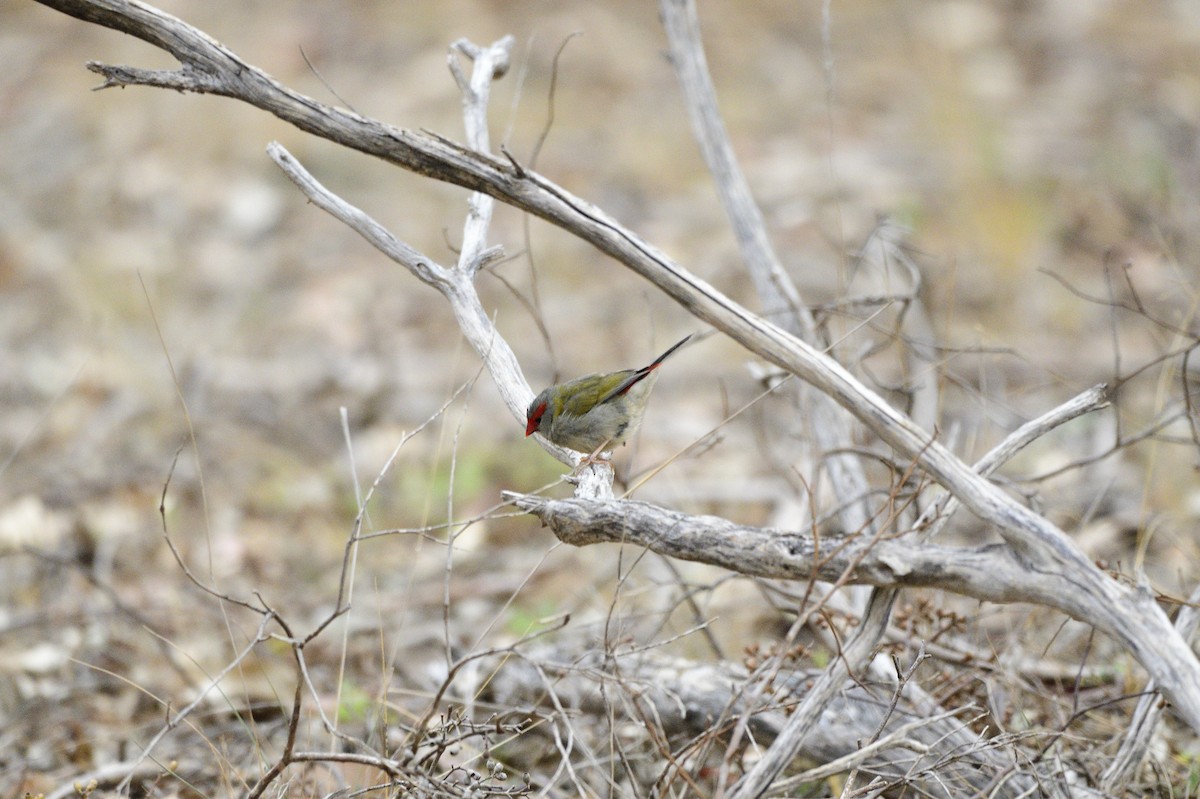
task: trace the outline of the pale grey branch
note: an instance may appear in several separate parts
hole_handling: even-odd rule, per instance
[[[1007,436],[973,466],[978,474],[985,477],[989,476],[1027,446],[1058,427],[1082,415],[1107,407],[1111,401],[1111,392],[1107,385],[1099,384],[1086,390],[1065,403],[1024,424]],[[932,521],[924,536],[928,540],[941,531],[961,506],[957,499],[947,494],[926,509],[917,523],[918,528]]]
[[[767,316],[783,320],[785,327],[815,344],[816,338],[812,316],[804,306],[799,291],[786,272],[769,240],[765,223],[738,163],[721,118],[702,43],[694,0],[659,0],[660,12],[671,49],[672,64],[679,79],[694,133],[732,226],[744,260]]]
[[[496,329],[476,292],[473,280],[480,266],[488,261],[497,249],[486,244],[494,202],[490,196],[474,192],[470,197],[460,256],[454,268],[442,265],[403,242],[365,212],[330,191],[277,141],[267,147],[268,155],[311,202],[351,228],[390,259],[409,270],[419,280],[439,290],[448,301],[464,335],[483,360],[507,407],[517,420],[524,419],[525,410],[534,394],[524,377],[515,354]],[[464,116],[472,142],[487,146],[485,104],[489,94],[485,84],[501,70],[497,65],[507,62],[512,37],[507,37],[487,48],[471,47],[478,60],[464,96]],[[578,478],[577,496],[601,499],[612,498],[612,470],[602,462],[587,467]],[[581,456],[556,445],[539,435],[536,440],[553,456],[572,467]]]
[[[763,218],[736,157],[720,115],[715,90],[707,66],[694,0],[660,0],[659,6],[672,57],[694,133],[735,234],[744,261],[766,315],[816,348],[820,344],[813,318],[771,244]],[[832,454],[824,460],[838,503],[840,520],[845,530],[865,530],[874,527],[873,514],[868,504],[869,484],[859,459],[851,453],[852,425],[849,416],[826,395],[806,386],[795,392],[794,403],[808,415],[815,451]]]
[[[873,654],[886,628],[898,593],[896,589],[877,588],[872,594],[864,615],[852,639],[813,683],[812,687],[781,729],[775,741],[761,758],[744,776],[730,793],[731,799],[753,799],[763,794],[800,752],[806,737],[811,734],[828,705],[851,674],[861,672]]]
[[[1146,693],[1139,701],[1118,752],[1101,777],[1100,786],[1105,792],[1117,795],[1125,793],[1127,784],[1148,753],[1163,716],[1164,708],[1155,683],[1152,679],[1145,687]],[[1187,603],[1179,611],[1175,625],[1186,641],[1191,641],[1200,625],[1200,587],[1197,587],[1187,599]]]
[[[741,525],[717,516],[691,515],[640,501],[593,502],[576,499],[555,499],[505,492],[504,499],[537,516],[562,542],[581,547],[601,543],[623,543],[646,548],[663,556],[715,565],[750,576],[798,581],[811,579],[888,588],[913,587],[938,588],[987,601],[1006,603],[1024,601],[1055,608],[1073,616],[1088,612],[1088,599],[1079,596],[1074,583],[1054,570],[1033,570],[1002,543],[970,548],[915,543],[907,536],[874,538],[861,534],[823,535],[818,539],[806,533]]]

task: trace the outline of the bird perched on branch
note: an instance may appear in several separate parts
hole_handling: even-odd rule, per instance
[[[538,432],[555,444],[590,455],[589,459],[622,443],[638,430],[650,394],[658,376],[657,369],[665,360],[691,338],[690,333],[648,365],[641,368],[585,376],[547,388],[537,395],[528,408],[526,436]]]

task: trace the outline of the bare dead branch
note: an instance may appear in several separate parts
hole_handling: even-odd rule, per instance
[[[895,589],[876,589],[872,595],[865,614],[854,636],[837,658],[815,681],[799,706],[791,715],[774,742],[764,755],[734,788],[730,795],[734,799],[750,799],[761,795],[793,760],[799,752],[805,738],[812,730],[847,678],[864,667],[886,629],[897,594]]]
[[[1102,384],[1090,388],[1070,400],[1023,425],[1006,437],[975,464],[976,471],[982,476],[989,476],[1027,446],[1065,423],[1085,414],[1107,407],[1111,400],[1111,390]],[[926,541],[938,534],[945,526],[957,511],[961,504],[952,496],[945,496],[926,509],[917,523],[917,527],[936,519],[925,534]]]
[[[1164,710],[1163,703],[1152,680],[1145,687],[1146,694],[1140,700],[1135,710],[1129,727],[1118,751],[1100,779],[1100,788],[1106,792],[1116,795],[1123,793],[1130,779],[1147,754],[1156,732],[1159,728]],[[1190,641],[1195,635],[1200,622],[1200,588],[1196,588],[1188,598],[1188,604],[1181,608],[1174,624],[1186,641]]]
[[[211,678],[190,703],[169,717],[167,722],[150,740],[143,748],[139,757],[127,764],[128,770],[118,787],[118,792],[125,793],[131,782],[140,771],[140,765],[152,756],[154,748],[171,732],[187,719],[191,714],[220,683],[245,660],[258,645],[270,637],[265,631],[275,620],[274,614],[268,613],[263,616],[253,639],[219,672]],[[61,788],[55,793],[69,797],[70,793],[62,793],[66,788]]]
[[[553,499],[508,493],[504,496],[519,507],[539,517],[562,542],[581,547],[601,543],[621,543],[645,547],[660,555],[718,566],[750,576],[798,581],[813,579],[879,587],[933,587],[995,603],[1030,602],[1052,607],[1072,616],[1089,612],[1089,600],[1072,590],[1074,583],[1054,570],[1029,570],[1029,565],[1001,543],[973,548],[916,544],[908,537],[894,536],[875,541],[863,535],[823,533],[819,543],[808,533],[740,525],[716,516],[695,516],[639,501],[599,503],[576,499]]]
[[[815,344],[815,328],[798,290],[788,275],[768,239],[765,222],[754,200],[748,183],[738,164],[717,106],[716,92],[711,80],[703,48],[695,4],[690,0],[661,0],[659,7],[671,50],[672,63],[680,82],[693,130],[733,228],[742,256],[760,299],[764,304],[763,315],[779,319],[787,329]]]

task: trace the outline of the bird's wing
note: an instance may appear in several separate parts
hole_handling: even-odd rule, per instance
[[[625,370],[619,373],[614,373],[613,377],[623,375],[622,379],[615,384],[613,388],[603,395],[597,404],[608,402],[626,393],[637,383],[649,376],[658,363],[635,370]]]

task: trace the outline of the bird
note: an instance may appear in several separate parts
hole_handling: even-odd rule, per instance
[[[693,337],[689,334],[668,349],[649,364],[640,368],[588,375],[548,387],[538,394],[528,407],[527,414],[526,437],[538,432],[555,444],[583,453],[592,461],[603,450],[609,450],[625,442],[639,427],[652,389],[658,377],[657,369],[667,358]]]

